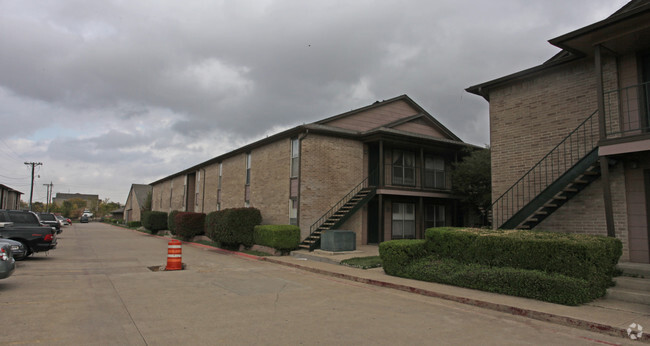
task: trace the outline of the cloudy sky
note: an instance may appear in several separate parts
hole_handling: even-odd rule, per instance
[[[52,182],[54,192],[99,194],[99,198],[124,203],[131,184],[151,182],[271,134],[304,123],[308,123],[406,93],[463,140],[476,145],[489,144],[488,103],[480,97],[466,93],[464,88],[540,64],[559,51],[546,41],[604,18],[625,4],[626,0],[480,0],[392,1],[214,0],[210,1],[122,0],[89,1],[85,0],[0,0],[0,182],[24,193],[23,200],[29,200],[31,168],[23,162],[40,162],[34,186],[34,200],[46,202],[46,184]]]

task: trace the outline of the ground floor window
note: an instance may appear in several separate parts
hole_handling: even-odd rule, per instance
[[[392,238],[396,239],[415,238],[415,204],[409,203],[392,203]]]
[[[437,205],[431,204],[429,205],[425,205],[424,210],[424,217],[425,229],[435,227],[445,227],[445,205]]]
[[[290,220],[289,224],[292,225],[298,225],[298,221],[297,217],[298,211],[298,200],[296,199],[291,199],[289,202],[289,216]]]

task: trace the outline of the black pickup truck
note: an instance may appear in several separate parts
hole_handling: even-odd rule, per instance
[[[56,248],[57,243],[56,234],[56,228],[46,225],[41,224],[36,214],[28,211],[8,210],[0,210],[0,234],[4,238],[11,239],[23,243],[27,251],[27,257],[33,253],[47,251]]]

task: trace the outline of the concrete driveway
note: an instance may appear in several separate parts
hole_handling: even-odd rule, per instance
[[[633,341],[556,325],[451,302],[314,274],[275,264],[187,245],[183,246],[183,262],[188,265],[184,271],[154,272],[147,268],[166,264],[167,240],[99,223],[68,225],[60,236],[58,248],[47,254],[40,254],[21,262],[12,277],[0,281],[0,345],[51,344],[169,345],[177,344],[234,345],[351,345],[516,344],[583,345],[608,343],[619,344]]]

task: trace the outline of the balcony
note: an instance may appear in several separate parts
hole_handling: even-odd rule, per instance
[[[446,170],[440,170],[424,168],[419,165],[408,166],[389,164],[385,164],[384,171],[383,187],[411,190],[442,191],[449,192],[451,189],[451,175]]]
[[[599,155],[611,155],[622,154],[641,151],[650,150],[650,82],[644,83],[623,88],[604,92],[605,119],[604,123],[605,127],[605,138],[600,144]]]
[[[647,100],[650,100],[650,82],[646,82],[641,84],[604,92],[606,124],[606,131],[607,139],[613,139],[650,133],[650,123],[648,118],[650,115],[650,105]]]

